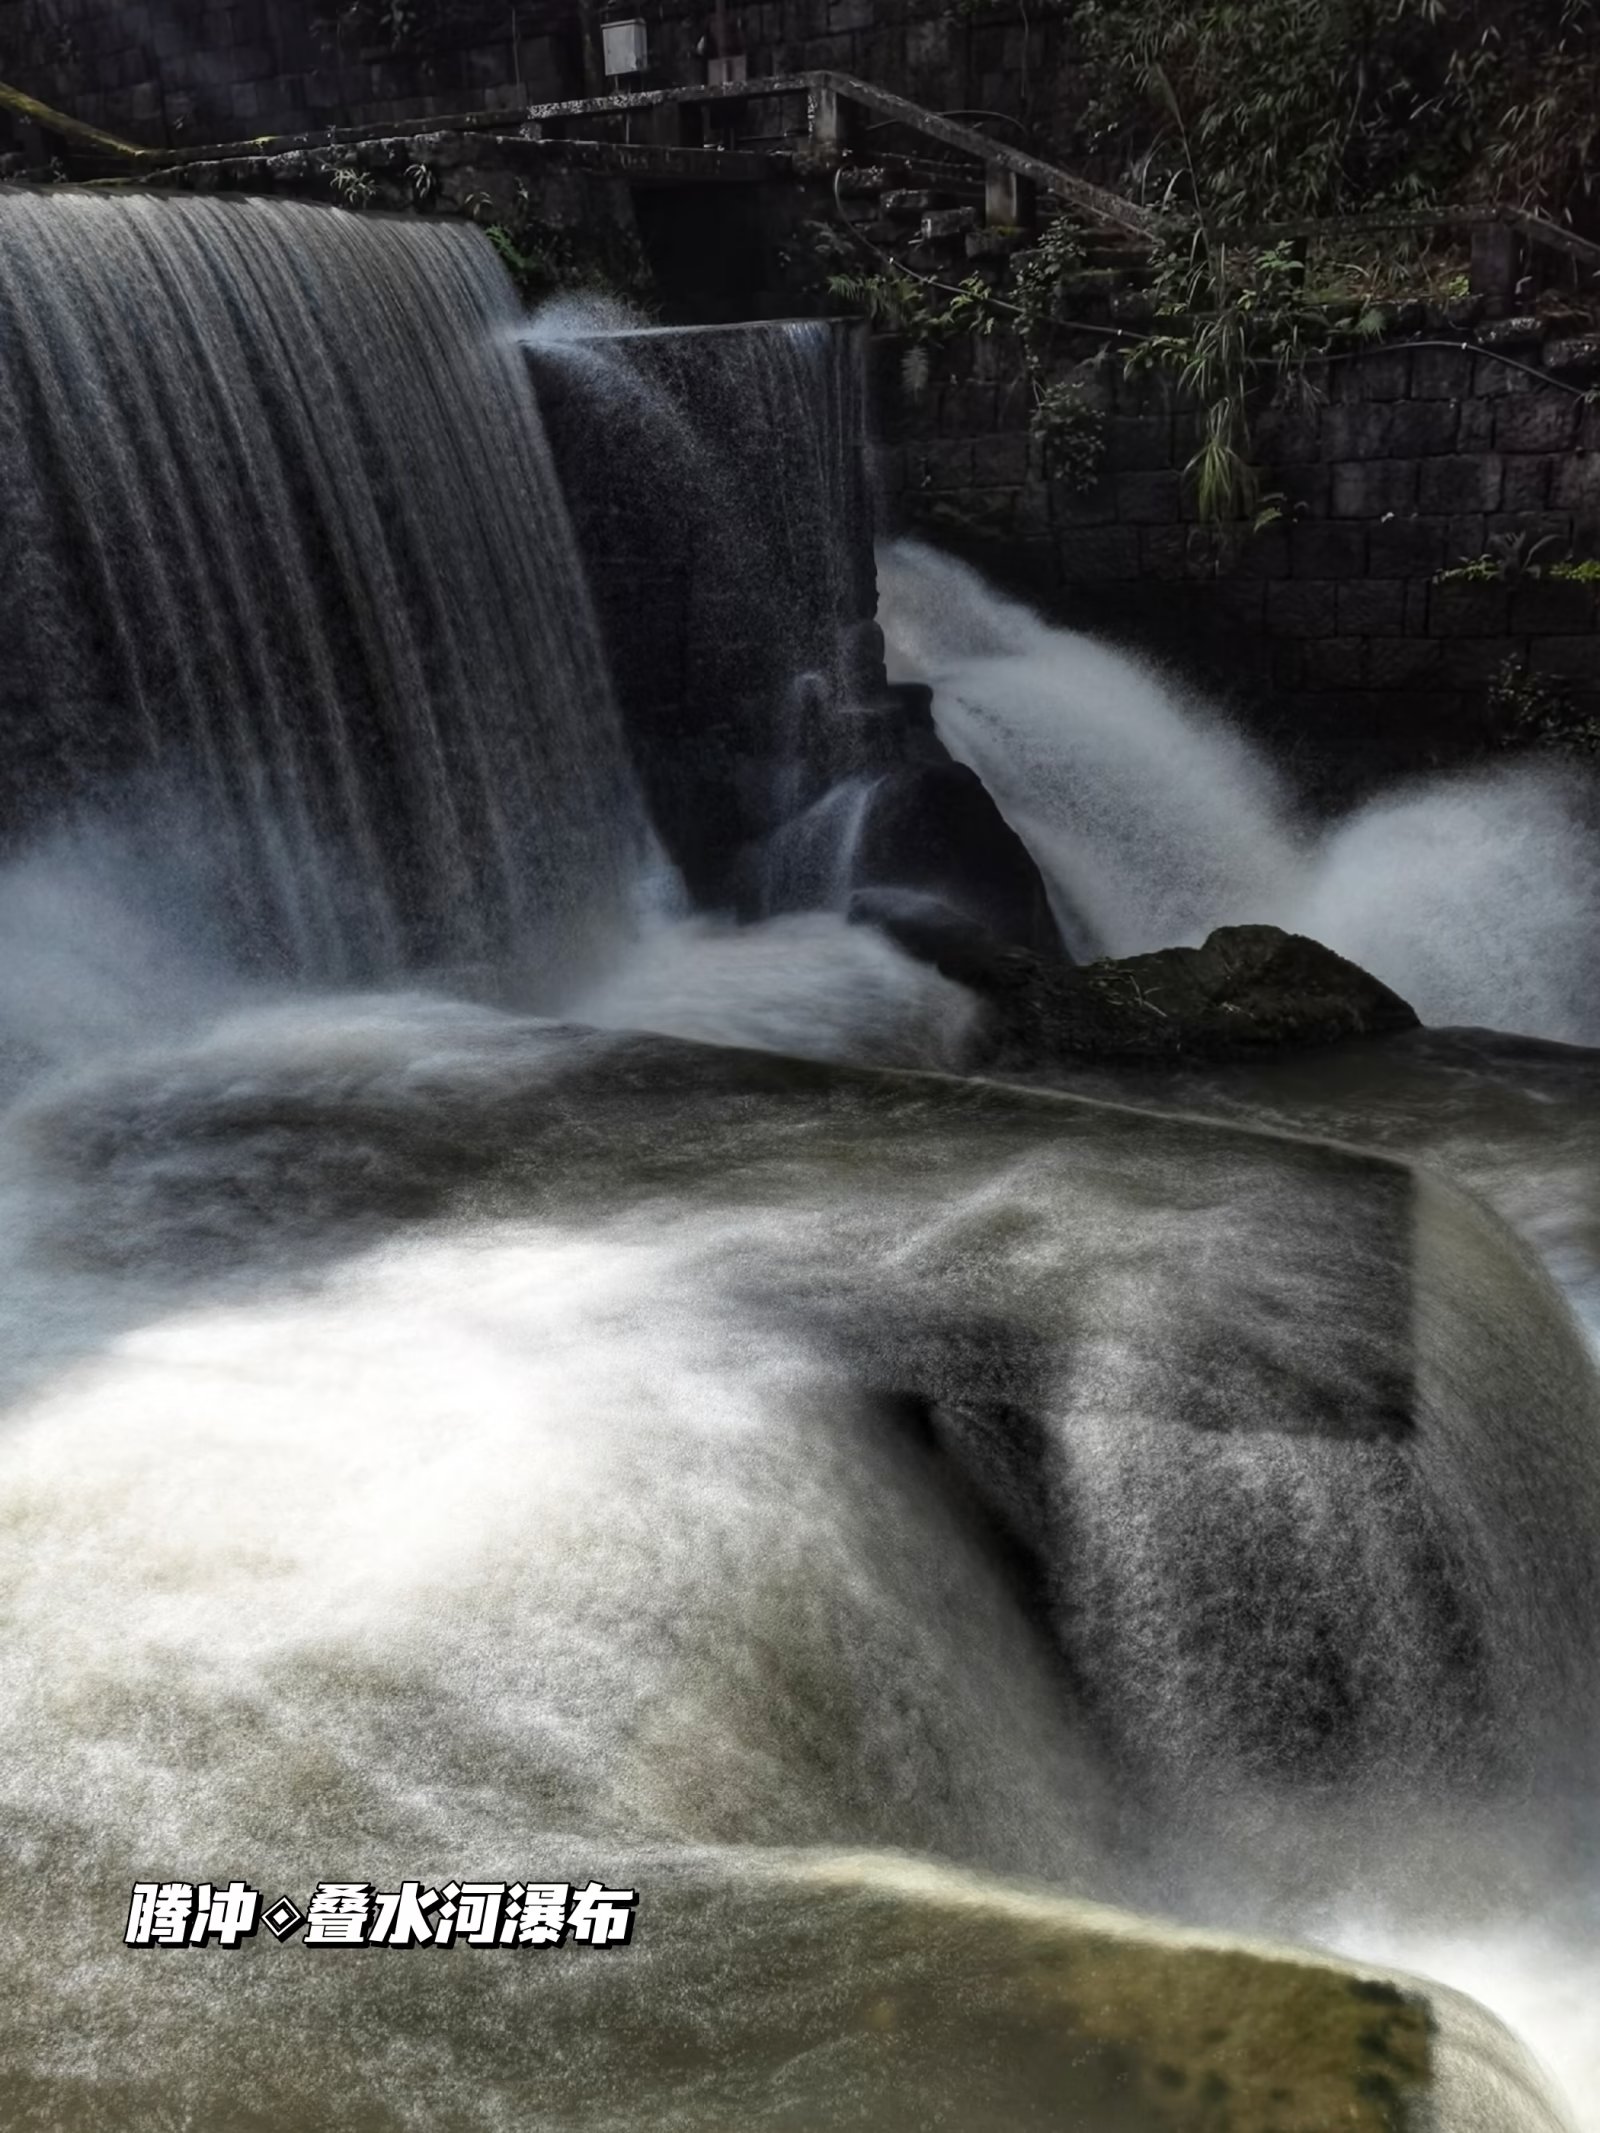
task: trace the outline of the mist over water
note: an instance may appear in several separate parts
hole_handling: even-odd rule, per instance
[[[1138,656],[1045,624],[1024,607],[995,595],[970,568],[912,542],[888,548],[880,560],[882,615],[892,654],[905,672],[933,681],[937,724],[951,751],[978,771],[1047,877],[1064,938],[1077,955],[1130,954],[1199,941],[1216,925],[1263,921],[1308,934],[1384,978],[1432,1025],[1478,1025],[1573,1043],[1600,1044],[1600,793],[1577,764],[1528,763],[1434,779],[1373,800],[1331,827],[1306,820],[1260,755]]]
[[[1391,982],[1430,1025],[1469,1024],[1584,1045],[1600,1043],[1600,862],[1593,783],[1576,765],[1536,764],[1456,777],[1374,800],[1327,835],[1283,922],[1323,940]]]

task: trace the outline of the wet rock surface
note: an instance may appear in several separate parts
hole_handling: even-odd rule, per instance
[[[1304,1048],[1415,1029],[1419,1018],[1404,1000],[1361,968],[1307,937],[1264,925],[1217,928],[1199,948],[1177,948],[1074,967],[1062,959],[1002,944],[928,902],[897,907],[880,898],[857,897],[851,915],[880,925],[902,947],[980,994],[990,1006],[987,1064],[1025,1071],[1071,1057],[1131,1061],[1239,1058],[1272,1049]]]
[[[1059,941],[1042,877],[1026,846],[1006,821],[976,773],[946,757],[910,763],[891,771],[878,786],[864,822],[855,872],[864,883],[894,883],[896,889],[866,889],[852,904],[853,916],[864,896],[870,917],[900,890],[912,891],[920,902],[941,901],[950,925],[976,942],[987,939],[1015,943],[1024,956],[1038,955],[1042,967],[1053,968],[1061,960]],[[891,936],[943,970],[939,957],[902,939],[895,922],[880,919]],[[908,921],[913,940],[928,938],[922,918],[912,914]],[[951,949],[961,961],[983,952],[975,946],[969,954]]]

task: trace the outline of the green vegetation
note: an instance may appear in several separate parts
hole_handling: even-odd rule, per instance
[[[1561,216],[1582,206],[1600,129],[1600,0],[1180,0],[1085,0],[1075,18],[1084,33],[1091,100],[1084,127],[1085,144],[1120,163],[1145,198],[1239,224],[1390,206],[1495,199]]]
[[[1050,382],[1039,387],[1030,427],[1039,449],[1044,473],[1079,491],[1091,490],[1100,475],[1105,443],[1105,414],[1080,379],[1073,377]]]
[[[1015,311],[1015,306],[998,307],[986,282],[971,276],[956,286],[940,283],[890,263],[884,271],[873,273],[836,272],[827,277],[828,292],[837,300],[862,310],[883,331],[905,337],[911,344],[924,346],[965,332],[985,336],[994,331],[1003,310]]]
[[[1580,712],[1567,689],[1554,677],[1525,671],[1514,654],[1501,663],[1490,686],[1487,702],[1498,746],[1515,750],[1540,749],[1588,758],[1600,758],[1600,716]]]
[[[986,338],[1001,330],[1015,336],[1020,346],[1032,399],[1030,429],[1048,473],[1082,490],[1093,486],[1103,457],[1104,416],[1079,379],[1051,380],[1047,365],[1064,291],[1082,264],[1081,240],[1075,226],[1063,216],[1050,224],[1035,247],[1021,253],[1002,297],[982,275],[972,274],[953,284],[939,282],[886,259],[880,271],[869,273],[836,270],[826,273],[827,292],[834,301],[862,311],[883,330],[906,338],[902,380],[911,397],[918,397],[930,381],[933,347],[963,334]],[[839,259],[836,234],[823,228],[820,241],[825,263]]]
[[[1600,200],[1589,197],[1600,162],[1600,0],[1080,0],[1073,14],[1087,104],[1051,147],[1069,162],[1109,165],[1121,189],[1163,213],[1167,235],[1154,260],[1154,326],[1148,331],[1096,328],[1128,369],[1160,373],[1199,422],[1199,442],[1187,470],[1203,522],[1246,527],[1265,516],[1251,432],[1258,408],[1309,391],[1308,363],[1358,348],[1388,331],[1396,303],[1420,298],[1445,306],[1468,293],[1461,241],[1423,228],[1326,232],[1306,225],[1327,218],[1500,202],[1600,228]],[[1004,331],[1020,338],[1034,401],[1034,434],[1049,460],[1082,469],[1090,426],[1051,377],[1051,345],[1071,322],[1070,285],[1086,286],[1080,234],[1063,216],[997,288],[978,275],[945,285],[881,255],[866,273],[857,254],[829,276],[830,292],[908,340],[908,385],[926,384],[937,344],[955,333]]]
[[[1442,584],[1537,581],[1541,580],[1600,588],[1600,560],[1564,558],[1546,563],[1538,559],[1557,544],[1553,535],[1536,538],[1528,534],[1494,536],[1489,552],[1462,561],[1436,574],[1433,583]]]
[[[618,229],[559,226],[533,215],[527,188],[519,182],[511,210],[497,213],[487,195],[471,195],[464,205],[498,253],[518,291],[528,303],[537,303],[560,291],[583,291],[616,297],[647,309],[653,292],[648,266],[636,241]]]
[[[1202,219],[1185,247],[1171,247],[1158,258],[1155,283],[1159,329],[1124,353],[1127,369],[1159,371],[1171,379],[1181,401],[1198,411],[1200,440],[1188,468],[1202,522],[1219,523],[1258,516],[1262,507],[1252,443],[1252,412],[1262,397],[1292,398],[1312,392],[1305,366],[1336,348],[1378,338],[1388,317],[1380,307],[1366,305],[1347,323],[1336,323],[1331,312],[1306,300],[1304,262],[1289,246],[1234,247],[1219,239]]]
[[[1103,360],[1169,378],[1179,401],[1197,411],[1201,436],[1187,468],[1202,521],[1216,525],[1268,523],[1277,514],[1261,491],[1251,440],[1253,413],[1263,399],[1311,393],[1306,366],[1316,358],[1378,337],[1388,314],[1374,303],[1346,307],[1346,318],[1307,299],[1303,262],[1289,247],[1229,246],[1202,224],[1156,253],[1152,291],[1157,322],[1151,331],[1114,336]],[[1051,376],[1053,348],[1063,333],[1072,331],[1071,290],[1082,263],[1081,234],[1064,215],[1048,226],[1037,247],[1022,253],[1002,293],[977,275],[946,285],[887,259],[878,272],[830,272],[828,294],[906,339],[905,385],[915,397],[930,381],[932,349],[960,334],[1011,333],[1020,344],[1033,404],[1030,427],[1047,472],[1080,488],[1093,485],[1099,466],[1105,422],[1079,379]]]
[[[369,205],[377,192],[377,180],[371,172],[361,169],[348,161],[326,166],[330,186],[338,203],[355,211]]]

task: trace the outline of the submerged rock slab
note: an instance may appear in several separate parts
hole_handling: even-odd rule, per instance
[[[1473,1202],[1381,1155],[1051,1094],[537,1024],[447,1000],[368,998],[245,1011],[183,1043],[56,1083],[4,1122],[7,1236],[33,1239],[9,1283],[0,1487],[5,1812],[0,1812],[0,2060],[18,2133],[116,2133],[188,2122],[224,2133],[821,2128],[1321,2133],[1336,2127],[1551,2133],[1563,2123],[1501,2028],[1430,1988],[1435,2050],[1418,2065],[1414,1991],[1349,2000],[1348,1971],[1312,1955],[1169,1933],[1135,1911],[1264,1917],[1292,1938],[1354,1884],[1449,1934],[1494,1914],[1506,1843],[1569,1858],[1558,1806],[1594,1766],[1596,1411],[1592,1361],[1536,1267]],[[130,1885],[167,1874],[250,1881],[304,1904],[319,1879],[594,1878],[641,1892],[628,1949],[495,1949],[122,1948]],[[203,1486],[205,1520],[172,1510]]]
[[[1211,1935],[892,1854],[828,1852],[630,1860],[617,1878],[642,1891],[634,1945],[607,1953],[443,1948],[418,1955],[251,1945],[235,1955],[122,1953],[104,1968],[101,2008],[139,2026],[140,2050],[107,2055],[102,2065],[35,2066],[13,2092],[28,2128],[116,2133],[168,2123],[174,2105],[216,2133],[300,2133],[316,2124],[388,2133],[419,2124],[564,2133],[821,2133],[821,2129],[977,2133],[1001,2126],[1051,2133],[1432,2133],[1567,2133],[1567,2122],[1527,2053],[1475,2004],[1418,1980],[1289,1947]]]
[[[1419,1019],[1408,1003],[1360,967],[1311,939],[1266,924],[1217,928],[1199,948],[1180,947],[1073,968],[1061,961],[983,939],[969,926],[947,925],[921,912],[874,907],[865,911],[904,948],[980,994],[990,1005],[990,1064],[1022,1071],[1083,1058],[1138,1062],[1241,1057],[1269,1049],[1302,1048],[1415,1029]]]

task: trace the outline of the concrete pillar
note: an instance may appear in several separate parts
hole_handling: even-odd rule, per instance
[[[1036,188],[1031,180],[1001,164],[991,163],[985,169],[984,216],[989,227],[1031,228],[1037,218],[1037,201]]]
[[[1517,282],[1521,269],[1521,248],[1517,233],[1505,224],[1494,222],[1480,225],[1472,230],[1469,286],[1472,294],[1484,298],[1490,316],[1506,316],[1514,306]]]
[[[856,138],[858,114],[857,108],[846,98],[830,87],[818,87],[812,92],[811,115],[811,136],[818,145],[840,151],[853,147]]]

